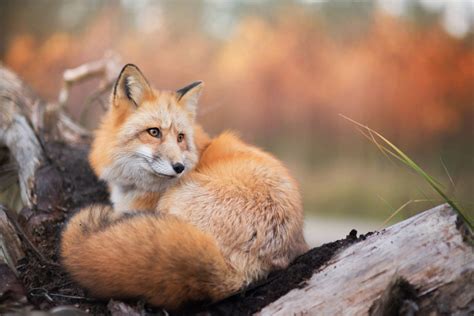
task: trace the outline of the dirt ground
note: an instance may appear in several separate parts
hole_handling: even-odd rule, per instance
[[[26,257],[19,262],[18,269],[21,280],[26,288],[28,301],[37,309],[44,310],[63,305],[72,305],[94,314],[110,314],[111,305],[106,301],[96,300],[72,281],[60,265],[58,253],[60,234],[67,218],[81,207],[91,203],[108,203],[108,196],[104,183],[100,183],[93,174],[87,162],[88,147],[77,147],[73,148],[57,143],[46,144],[50,165],[41,169],[37,178],[42,183],[37,183],[37,210],[23,209],[20,215],[20,222],[39,251],[47,260],[42,259],[33,251],[26,249]],[[246,289],[220,302],[212,304],[195,304],[184,309],[169,314],[175,315],[204,314],[213,315],[250,315],[295,288],[301,287],[312,274],[326,264],[338,250],[356,242],[365,239],[366,235],[358,236],[356,231],[352,230],[346,238],[314,248],[294,261],[287,269],[270,274],[268,278],[250,286]],[[148,307],[141,302],[131,301],[128,304],[143,314],[155,315],[164,313],[159,309]]]

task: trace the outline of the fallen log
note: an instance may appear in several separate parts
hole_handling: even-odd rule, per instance
[[[318,313],[326,315],[367,315],[371,307],[389,285],[394,277],[404,278],[417,292],[412,299],[417,306],[414,310],[425,315],[432,311],[441,311],[449,313],[474,311],[474,260],[472,234],[468,233],[466,226],[459,222],[457,214],[447,205],[442,205],[397,224],[368,237],[365,241],[352,246],[338,253],[327,265],[312,276],[303,287],[294,290],[264,308],[259,315],[313,314]],[[452,290],[442,287],[448,284],[458,284],[459,287],[470,291],[462,291],[461,295],[454,299],[445,293]],[[426,303],[428,302],[436,303],[436,307]],[[438,298],[433,302],[433,297]]]
[[[418,314],[469,313],[474,311],[474,262],[472,233],[451,208],[444,205],[420,214],[384,230],[367,236],[358,236],[354,231],[344,239],[315,248],[297,259],[287,269],[273,273],[266,279],[216,304],[192,306],[175,314],[207,313],[211,315],[248,314],[274,315],[301,314],[359,315]],[[95,313],[118,313],[125,310],[132,310],[140,314],[146,313],[143,302],[133,303],[97,301],[72,282],[58,263],[58,238],[64,222],[77,208],[90,203],[109,203],[105,185],[97,180],[87,163],[88,144],[89,138],[80,126],[68,117],[62,107],[42,101],[12,72],[0,66],[0,145],[2,149],[0,158],[0,180],[4,175],[1,170],[13,170],[20,187],[23,207],[2,226],[10,228],[0,230],[1,250],[13,271],[18,271],[20,285],[26,289],[29,304],[45,311],[65,305],[75,305],[80,309]],[[65,122],[74,128],[55,128]],[[83,68],[79,68],[81,80],[87,76]],[[100,64],[94,63],[93,71],[98,74]],[[0,292],[0,313],[2,313],[2,297]],[[5,168],[6,164],[13,164],[15,168]]]

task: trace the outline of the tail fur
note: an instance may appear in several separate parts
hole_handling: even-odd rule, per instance
[[[77,282],[99,297],[131,298],[129,297],[145,298],[149,303],[171,309],[176,308],[188,301],[219,300],[238,290],[243,284],[243,277],[239,276],[226,262],[218,248],[214,238],[191,225],[175,217],[141,213],[134,216],[118,218],[110,206],[92,206],[82,210],[69,221],[63,233],[61,245],[61,254],[63,263],[67,270]]]

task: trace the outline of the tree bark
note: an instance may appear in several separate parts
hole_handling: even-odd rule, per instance
[[[20,188],[21,197],[23,204],[31,207],[35,202],[35,198],[33,193],[34,175],[36,171],[45,159],[39,138],[38,137],[42,123],[38,123],[36,132],[32,123],[34,121],[39,122],[40,113],[44,112],[45,104],[31,90],[26,87],[16,75],[0,65],[0,143],[4,148],[0,153],[2,156],[0,160],[6,165],[10,166],[10,172],[5,175],[0,175],[0,180],[4,181],[15,170]]]
[[[7,210],[0,206],[0,264],[6,264],[12,271],[16,273],[16,269],[15,268],[17,263],[24,255],[22,248],[22,246],[15,229],[7,214]]]
[[[295,289],[263,309],[258,315],[320,314],[325,315],[367,315],[371,306],[383,293],[395,276],[405,279],[416,289],[416,297],[411,299],[418,307],[414,309],[423,314],[427,314],[431,311],[447,313],[466,313],[474,311],[474,259],[472,237],[466,226],[459,222],[457,214],[447,205],[443,205],[422,213],[370,236],[364,241],[347,248],[334,257],[326,266],[315,273],[303,288]],[[460,296],[452,296],[457,291]]]

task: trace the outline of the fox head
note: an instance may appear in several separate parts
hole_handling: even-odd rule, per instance
[[[152,88],[137,66],[128,63],[122,70],[115,84],[111,98],[109,109],[96,133],[92,146],[90,157],[91,164],[97,175],[102,179],[108,182],[128,186],[135,186],[143,190],[154,191],[161,191],[195,166],[198,160],[198,153],[194,140],[194,124],[198,100],[202,91],[203,83],[198,81],[176,91],[160,91]]]

